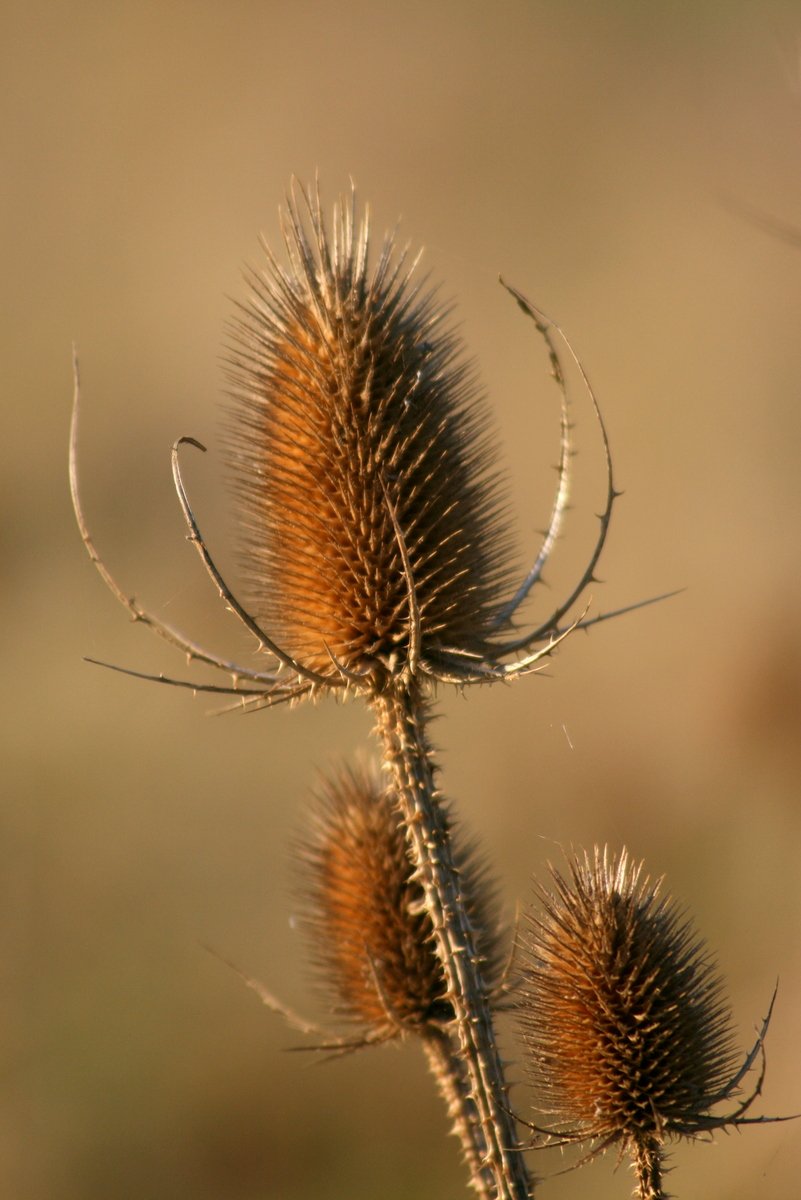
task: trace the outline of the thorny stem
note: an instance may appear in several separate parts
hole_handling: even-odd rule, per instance
[[[479,1146],[474,1131],[476,1114],[475,1107],[469,1100],[464,1065],[450,1037],[444,1032],[440,1034],[428,1034],[422,1039],[429,1067],[445,1103],[447,1115],[452,1121],[452,1131],[460,1141],[465,1163],[468,1168],[474,1186],[482,1198],[495,1196],[495,1188],[483,1166],[484,1145]]]
[[[667,1194],[663,1189],[663,1158],[661,1146],[655,1138],[643,1137],[635,1142],[631,1152],[637,1179],[636,1200],[667,1200]]]
[[[487,988],[483,979],[474,933],[464,907],[459,876],[453,860],[448,820],[434,780],[435,765],[425,729],[426,704],[415,684],[389,688],[372,701],[377,717],[377,731],[384,744],[384,759],[391,772],[411,856],[433,927],[436,952],[443,965],[448,997],[455,1013],[450,1032],[453,1061],[459,1065],[463,1086],[455,1079],[449,1086],[448,1102],[459,1106],[459,1115],[455,1117],[455,1131],[460,1135],[474,1186],[482,1200],[529,1200],[534,1189],[522,1154],[514,1148],[518,1137],[509,1108],[506,1083],[493,1028]]]

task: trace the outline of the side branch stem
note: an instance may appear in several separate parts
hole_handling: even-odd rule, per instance
[[[495,1189],[484,1163],[486,1152],[485,1139],[475,1135],[476,1108],[469,1097],[464,1064],[451,1037],[444,1031],[440,1034],[427,1034],[422,1040],[430,1071],[436,1082],[445,1104],[447,1114],[452,1122],[451,1132],[459,1139],[464,1160],[474,1186],[482,1200],[495,1197]]]
[[[460,1136],[474,1187],[483,1200],[531,1200],[533,1186],[522,1154],[516,1149],[517,1135],[508,1102],[507,1087],[495,1037],[487,988],[483,979],[475,936],[463,902],[459,874],[454,865],[447,812],[435,785],[433,756],[425,732],[426,704],[415,685],[388,690],[373,701],[388,766],[407,833],[409,849],[434,930],[436,953],[441,960],[454,1017],[449,1030],[455,1068],[460,1070],[461,1080],[454,1078],[448,1103],[460,1105],[460,1114],[454,1117],[455,1130]]]

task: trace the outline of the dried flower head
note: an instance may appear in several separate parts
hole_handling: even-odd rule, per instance
[[[762,1080],[734,1112],[715,1117],[713,1107],[732,1097],[761,1050],[768,1022],[739,1070],[729,1007],[718,975],[702,944],[678,909],[623,851],[616,859],[596,849],[593,857],[570,860],[567,879],[555,872],[553,891],[539,890],[543,915],[531,919],[525,949],[519,1016],[539,1107],[556,1121],[547,1131],[555,1141],[595,1143],[596,1154],[615,1143],[635,1159],[642,1197],[661,1197],[661,1145],[669,1138],[685,1137],[745,1122],[744,1114],[759,1092]]]
[[[333,688],[378,694],[392,681],[406,687],[422,677],[466,686],[534,671],[573,628],[590,626],[629,609],[569,621],[568,615],[594,578],[616,498],[605,426],[586,376],[561,330],[511,287],[507,289],[544,339],[561,397],[561,441],[557,487],[550,520],[534,563],[516,591],[509,595],[509,539],[483,402],[459,339],[447,325],[448,312],[414,275],[415,267],[387,236],[375,266],[370,268],[368,218],[356,219],[355,197],[336,207],[329,237],[317,193],[291,195],[284,218],[285,268],[267,249],[267,267],[250,277],[252,292],[234,327],[229,367],[233,389],[227,435],[228,461],[238,507],[239,532],[250,608],[240,602],[214,562],[188,498],[180,468],[180,448],[187,444],[206,449],[192,437],[178,438],[172,456],[174,482],[192,542],[228,608],[255,637],[273,663],[258,670],[210,652],[145,609],[116,581],[97,552],[82,510],[77,469],[79,378],[75,360],[75,399],[70,447],[70,482],[78,525],[90,557],[110,590],[132,616],[189,657],[230,675],[229,685],[126,672],[166,684],[237,697],[243,708],[257,709]],[[561,342],[577,366],[599,425],[607,470],[607,495],[595,544],[580,578],[548,616],[526,632],[515,631],[515,617],[545,570],[568,508],[572,449],[566,378],[558,347]]]
[[[306,926],[311,939],[315,968],[325,989],[334,1000],[335,1013],[365,1028],[368,1040],[385,1040],[407,1031],[440,1030],[454,1018],[442,969],[434,948],[431,921],[422,904],[422,889],[415,879],[402,826],[390,791],[372,770],[346,768],[324,782],[318,792],[311,833],[297,845]],[[473,853],[457,846],[456,856],[467,913],[474,928],[486,986],[495,987],[501,973],[494,897],[483,870],[477,864]]]
[[[252,612],[297,660],[322,675],[341,676],[336,663],[353,672],[402,673],[412,652],[409,612],[412,585],[419,622],[418,655],[424,659],[449,645],[481,650],[509,585],[508,538],[500,518],[502,506],[484,409],[458,338],[446,325],[447,310],[413,278],[414,268],[387,237],[374,270],[368,262],[368,220],[357,223],[353,204],[337,206],[330,244],[318,201],[306,202],[304,211],[292,201],[283,227],[290,268],[283,269],[269,251],[266,271],[251,275],[252,296],[235,328],[233,408],[229,425],[229,456],[239,508],[245,572]]]

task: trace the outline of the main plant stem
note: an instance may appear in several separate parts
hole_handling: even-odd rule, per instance
[[[449,1030],[456,1065],[461,1069],[462,1080],[453,1082],[449,1103],[461,1109],[454,1119],[456,1132],[460,1135],[474,1186],[482,1200],[530,1200],[534,1190],[522,1154],[514,1149],[517,1138],[514,1120],[510,1113],[503,1065],[497,1048],[487,989],[484,982],[475,937],[463,903],[459,874],[454,864],[447,813],[435,786],[433,757],[425,731],[426,703],[415,685],[388,690],[373,700],[386,763],[391,771],[410,852],[432,924],[437,955],[441,961],[454,1017]]]
[[[637,1180],[637,1187],[635,1194],[638,1200],[668,1200],[663,1189],[663,1154],[661,1146],[656,1139],[645,1136],[637,1141],[631,1151]]]

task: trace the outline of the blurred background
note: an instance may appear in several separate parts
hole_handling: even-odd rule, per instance
[[[495,869],[509,915],[567,846],[627,845],[690,911],[727,977],[739,1038],[749,1046],[779,976],[762,1112],[781,1115],[801,1109],[801,736],[801,337],[801,15],[796,2],[691,3],[344,3],[32,2],[3,12],[0,218],[4,232],[2,505],[3,721],[0,1191],[13,1200],[301,1200],[465,1196],[463,1170],[415,1044],[319,1066],[285,1050],[299,1042],[206,946],[211,946],[310,1015],[321,1017],[295,929],[288,849],[318,771],[366,743],[370,718],[354,704],[209,718],[210,698],[139,682],[83,663],[84,654],[147,671],[187,674],[182,658],[130,621],[89,564],[70,512],[66,469],[73,338],[80,350],[84,388],[80,459],[85,509],[100,551],[126,591],[215,650],[247,657],[249,640],[224,613],[185,536],[168,469],[171,441],[191,433],[211,449],[186,461],[187,482],[212,550],[237,579],[219,447],[224,326],[244,288],[241,266],[260,263],[258,233],[278,243],[278,208],[292,177],[319,178],[327,206],[354,180],[379,233],[397,221],[456,310],[495,412],[524,562],[549,514],[558,444],[558,398],[534,332],[496,282],[500,271],[565,327],[590,373],[607,419],[621,489],[593,612],[680,587],[682,595],[568,640],[545,676],[438,700],[443,785]],[[685,1200],[785,1200],[799,1193],[799,1128],[785,1123],[676,1149],[670,1189]],[[605,489],[597,430],[577,389],[577,486],[565,536],[529,616],[544,615],[579,573],[594,538]],[[542,1185],[542,1197],[626,1196],[631,1182],[610,1158]],[[532,1159],[538,1176],[564,1166],[555,1150]],[[533,1115],[523,1086],[514,1102]]]

